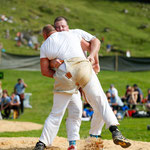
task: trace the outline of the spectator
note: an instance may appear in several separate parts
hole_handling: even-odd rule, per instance
[[[126,57],[131,57],[131,54],[129,50],[127,50],[126,53]]]
[[[114,86],[112,83],[110,86],[110,89],[108,90],[111,94],[111,96],[118,105],[118,106],[122,107],[124,105],[121,99],[118,95],[118,91]]]
[[[17,45],[19,48],[22,44],[23,34],[21,32],[17,32],[16,37],[17,35]]]
[[[148,93],[146,99],[148,101],[150,101],[150,89],[148,89]]]
[[[3,95],[3,93],[7,93],[8,97],[9,96],[8,92],[5,88],[2,93]]]
[[[101,38],[101,43],[104,43],[104,37]]]
[[[149,114],[150,114],[150,89],[148,89],[148,94],[146,98],[147,102],[146,107]]]
[[[112,100],[111,93],[108,91],[106,91],[106,96],[109,104],[111,105]]]
[[[87,117],[91,118],[94,112],[92,107],[86,102],[85,102],[83,106],[83,112],[82,117]]]
[[[134,87],[134,91],[137,91],[138,92],[137,103],[141,103],[143,98],[143,93],[141,89],[139,88],[137,84],[134,84],[133,87]]]
[[[9,30],[8,28],[6,31],[5,37],[6,39],[10,39],[10,35]]]
[[[32,48],[34,47],[33,44],[32,40],[29,40],[28,42],[28,46]]]
[[[38,50],[39,45],[38,38],[37,36],[33,35],[32,37],[31,35],[31,40],[34,46],[34,49],[37,50]]]
[[[3,43],[0,43],[0,52],[3,48]]]
[[[125,115],[125,113],[128,108],[126,105],[124,105],[120,107],[116,101],[116,99],[112,97],[110,92],[108,91],[106,91],[106,96],[109,103],[112,109],[118,120],[123,119]]]
[[[108,44],[106,46],[106,52],[110,52],[111,50],[111,46],[112,45]]]
[[[7,90],[4,90],[3,93],[1,100],[1,107],[0,111],[3,111],[4,109],[4,114],[2,114],[3,117],[7,119],[9,118],[10,114],[10,100],[11,102],[9,95],[8,97],[8,93]]]
[[[2,96],[2,82],[0,80],[0,100]]]
[[[11,107],[9,108],[14,110],[14,119],[18,118],[20,114],[20,110],[19,112],[20,106],[20,97],[14,93],[13,92],[10,98],[11,98],[10,106]]]
[[[121,98],[123,102],[129,103],[128,102],[129,98],[131,94],[131,86],[130,85],[126,85],[126,88],[125,95]]]
[[[21,105],[20,104],[21,109],[21,113],[25,112],[24,111],[24,104],[23,103],[24,99],[24,95],[25,89],[27,86],[26,82],[25,84],[24,81],[24,80],[19,78],[18,81],[19,82],[15,85],[14,89],[14,93],[20,97]]]
[[[130,104],[132,104],[132,109],[135,109],[136,107],[138,95],[138,91],[136,91],[135,92],[134,87],[132,87],[130,92],[130,96],[128,100],[128,105],[129,103],[128,107],[130,108]]]
[[[112,96],[110,92],[111,91],[106,91],[106,95],[108,102],[110,105],[115,115],[117,114],[118,109],[118,105],[116,101],[115,97]]]

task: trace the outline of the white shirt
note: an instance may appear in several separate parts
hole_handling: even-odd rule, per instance
[[[82,38],[88,42],[92,40],[92,39],[96,37],[87,32],[80,29],[72,29],[70,30],[69,31],[69,32],[74,33],[81,36]]]
[[[80,29],[72,29],[70,30],[69,31],[69,32],[74,33],[81,36],[82,38],[88,42],[90,42],[92,39],[96,38],[96,37],[85,31]],[[87,56],[87,51],[84,51],[84,54],[86,58]]]
[[[64,32],[56,32],[49,36],[46,41],[42,44],[40,52],[40,58],[48,58],[50,60],[57,58],[61,59],[62,60],[68,59],[76,57],[83,57],[85,58],[84,54],[81,47],[81,36],[67,31],[62,31]]]

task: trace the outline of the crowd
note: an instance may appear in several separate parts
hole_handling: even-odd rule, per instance
[[[13,111],[13,118],[15,119],[19,117],[21,113],[22,115],[24,111],[24,105],[23,103],[24,99],[24,95],[25,89],[27,86],[26,82],[25,84],[23,80],[19,78],[17,83],[16,83],[14,87],[14,91],[9,95],[7,90],[5,89],[2,90],[2,83],[0,80],[0,112],[1,118],[10,119],[11,111]]]
[[[34,35],[32,34],[34,33],[28,32],[17,32],[15,39],[17,43],[15,44],[19,47],[23,45],[26,45],[31,48],[35,50],[39,50],[39,45],[40,45],[38,40],[38,36]]]
[[[137,84],[132,85],[134,86],[126,85],[126,88],[124,96],[120,97],[118,94],[118,91],[113,84],[111,84],[109,89],[106,92],[106,96],[108,100],[108,102],[112,109],[114,113],[117,117],[119,119],[123,119],[123,118],[125,114],[126,110],[136,110],[137,105],[145,105],[147,113],[149,113],[150,115],[150,89],[148,89],[147,94],[145,98],[144,97],[142,90],[139,88]],[[94,112],[93,111],[92,107],[85,101],[83,107],[83,116],[82,114],[83,120],[87,120],[83,118],[89,118],[89,121],[92,116]]]

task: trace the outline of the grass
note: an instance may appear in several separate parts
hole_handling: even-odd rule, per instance
[[[25,109],[25,110],[24,114],[20,116],[20,117],[17,121],[26,121],[38,123],[43,124],[45,120],[49,114],[51,110],[52,106],[53,93],[52,92],[54,80],[42,76],[40,72],[36,71],[28,71],[6,70],[0,70],[4,72],[4,78],[2,81],[2,85],[3,89],[8,89],[9,93],[10,94],[13,90],[14,86],[16,83],[18,78],[23,78],[25,82],[26,82],[28,86],[26,90],[26,92],[32,93],[31,100],[32,109]],[[101,82],[102,86],[105,92],[108,89],[110,84],[113,83],[119,91],[119,95],[123,97],[125,90],[125,85],[128,84],[133,85],[131,84],[137,83],[142,90],[144,94],[145,97],[147,93],[147,89],[149,88],[150,82],[148,79],[150,75],[150,72],[117,72],[105,71],[101,71],[98,76]],[[135,119],[131,118],[125,118],[120,122],[120,126],[119,128],[125,136],[133,140],[147,141],[150,142],[149,135],[150,137],[150,133],[147,129],[147,125],[150,124],[149,119],[150,118],[139,118]],[[42,130],[32,130],[34,131],[14,132],[5,132],[0,134],[0,137],[39,137],[41,134]],[[88,137],[88,133],[90,128],[90,122],[82,122],[82,123],[80,131],[81,138],[83,138]],[[60,128],[58,135],[58,136],[67,137],[66,133],[65,120],[67,116],[67,112],[66,112],[62,122]],[[111,135],[108,130],[107,131],[104,127],[103,130],[102,135],[103,139],[111,139]],[[12,121],[16,121],[16,120],[12,120]]]
[[[0,14],[4,14],[8,17],[13,17],[13,23],[4,22],[0,22],[0,40],[3,44],[4,49],[8,52],[13,53],[31,55],[35,54],[39,54],[39,51],[36,51],[24,45],[21,47],[17,47],[14,39],[18,31],[32,31],[32,33],[38,36],[40,45],[42,42],[42,37],[40,33],[39,33],[44,25],[49,23],[53,24],[54,19],[58,16],[66,16],[68,19],[70,28],[80,28],[96,36],[97,36],[100,40],[103,36],[105,40],[101,47],[100,55],[113,55],[113,53],[106,53],[106,45],[109,44],[113,45],[115,49],[120,49],[124,51],[128,49],[131,51],[131,56],[150,57],[149,49],[150,35],[150,26],[149,22],[150,18],[150,3],[140,3],[136,1],[122,1],[100,0],[102,1],[94,0],[75,0],[77,1],[69,0],[50,0],[52,1],[44,0],[36,0],[36,2],[33,0],[1,0],[1,5]],[[10,39],[5,39],[5,33],[8,28],[10,32]],[[147,28],[141,29],[139,27],[146,24]],[[110,32],[104,32],[105,27],[110,29]],[[124,8],[128,10],[127,14],[123,13]]]
[[[32,31],[32,33],[38,36],[40,45],[42,42],[41,30],[44,25],[49,23],[53,24],[54,19],[58,16],[64,16],[68,18],[70,28],[79,28],[97,36],[100,40],[103,36],[105,40],[101,47],[100,55],[115,55],[112,53],[106,53],[106,45],[109,44],[113,45],[115,49],[120,49],[124,51],[128,49],[131,51],[131,55],[137,57],[150,57],[149,49],[150,37],[150,3],[140,3],[136,1],[98,0],[75,0],[77,1],[69,0],[50,0],[52,1],[44,0],[1,0],[1,5],[0,14],[4,14],[7,17],[13,17],[13,23],[4,22],[0,22],[0,43],[3,43],[3,47],[7,52],[15,54],[35,55],[39,55],[39,51],[34,50],[25,45],[17,48],[15,38],[17,32],[24,31]],[[31,101],[32,109],[25,109],[25,113],[21,115],[18,121],[26,121],[44,124],[44,122],[51,110],[53,97],[52,92],[54,80],[42,76],[40,72],[21,71],[11,70],[0,70],[4,72],[4,78],[2,81],[3,85],[3,89],[8,89],[10,95],[19,77],[23,78],[28,85],[26,92],[32,93]],[[113,83],[119,91],[119,95],[123,97],[125,90],[125,86],[128,84],[132,85],[136,82],[142,90],[145,97],[150,84],[149,76],[150,78],[150,72],[120,72],[102,71],[98,76],[105,92],[109,87],[109,85]],[[150,132],[145,128],[150,123],[149,118],[136,119],[130,118],[126,118],[120,121],[120,126],[119,128],[125,136],[133,140],[150,141]],[[5,132],[0,134],[0,137],[18,137],[22,136],[31,137],[39,137],[42,130],[37,131],[17,132]],[[81,138],[87,137],[90,127],[90,122],[82,122],[80,133]],[[58,136],[66,137],[65,118],[67,117],[67,113],[66,113],[61,124]],[[102,134],[103,139],[111,139],[111,134],[104,127]],[[10,38],[6,40],[5,35],[8,28],[10,32]],[[141,29],[139,27],[146,24],[147,28]],[[104,28],[109,28],[110,32],[104,32]],[[124,8],[128,10],[127,14],[123,13]]]

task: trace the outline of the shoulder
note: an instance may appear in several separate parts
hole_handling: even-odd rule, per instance
[[[86,31],[79,29],[70,29],[69,32],[76,33],[84,33]]]
[[[8,95],[6,98],[9,102],[11,99]]]
[[[68,30],[79,35],[84,39],[87,41],[90,41],[94,38],[96,37],[91,34],[81,29],[71,29],[73,30]]]
[[[16,100],[19,100],[20,98],[17,94],[15,97]]]
[[[18,85],[18,83],[16,83],[15,86],[16,88]]]
[[[41,46],[41,49],[44,49],[49,42],[50,41],[50,37],[48,37],[43,43]]]

